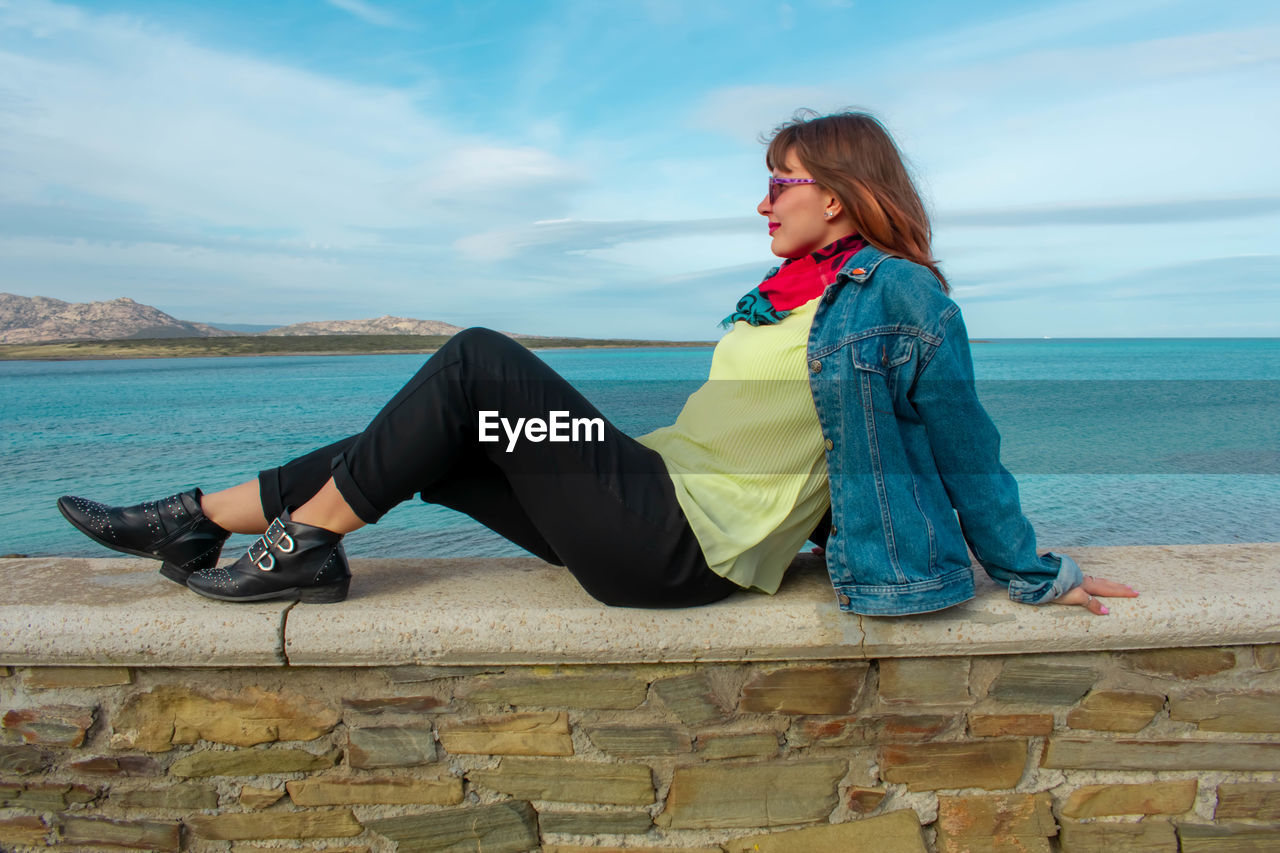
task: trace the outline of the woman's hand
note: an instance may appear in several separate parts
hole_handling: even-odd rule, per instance
[[[1101,603],[1100,597],[1121,597],[1132,598],[1138,596],[1138,592],[1128,586],[1118,582],[1086,575],[1084,582],[1056,599],[1054,603],[1068,605],[1081,605],[1095,615],[1108,615],[1110,610]]]
[[[1109,609],[1100,601],[1100,597],[1120,597],[1131,598],[1138,597],[1139,593],[1131,587],[1118,582],[1086,575],[1083,583],[1056,599],[1054,603],[1068,605],[1081,605],[1093,614],[1102,616],[1109,615]],[[811,554],[825,557],[825,549],[819,546],[815,546],[810,549]]]

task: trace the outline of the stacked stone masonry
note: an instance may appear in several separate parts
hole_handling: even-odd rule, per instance
[[[0,666],[0,849],[207,851],[293,849],[378,853],[395,850],[580,853],[587,850],[938,853],[969,851],[1280,851],[1280,645],[1045,654],[804,662],[546,666],[269,667],[236,669]]]

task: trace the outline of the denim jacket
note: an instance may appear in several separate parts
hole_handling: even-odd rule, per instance
[[[903,615],[937,610],[963,602],[975,594],[967,546],[992,578],[1008,587],[1011,600],[1032,604],[1050,602],[1084,580],[1072,558],[1052,553],[1037,555],[1035,533],[1021,510],[1016,482],[999,461],[1000,435],[976,396],[968,337],[958,306],[944,294],[929,269],[868,246],[851,257],[818,303],[807,344],[810,385],[825,441],[832,507],[825,548],[828,571],[841,609],[869,615]]]

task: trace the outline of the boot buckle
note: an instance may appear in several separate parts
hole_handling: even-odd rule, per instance
[[[275,565],[275,557],[270,553],[269,548],[264,536],[255,541],[249,548],[247,555],[251,563],[262,571],[270,571],[274,569]]]
[[[268,547],[274,546],[282,553],[286,554],[294,552],[296,542],[289,536],[282,521],[277,517],[262,535]]]

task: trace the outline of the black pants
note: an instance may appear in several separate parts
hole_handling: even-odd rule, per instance
[[[347,503],[364,522],[373,523],[393,507],[418,492],[423,500],[461,511],[544,560],[567,567],[591,596],[611,606],[678,607],[701,605],[723,598],[739,587],[710,571],[679,504],[661,456],[620,431],[563,378],[520,344],[496,332],[476,328],[458,333],[435,353],[362,432],[259,474],[263,507],[268,519],[309,500],[331,476]],[[503,417],[513,428],[519,418],[551,420],[553,411],[567,424],[580,420],[577,441],[532,441],[523,434],[513,443],[501,425],[488,430],[498,441],[480,442],[482,411],[491,425]],[[600,427],[589,429],[580,419],[599,419]],[[573,438],[570,426],[560,431]]]

